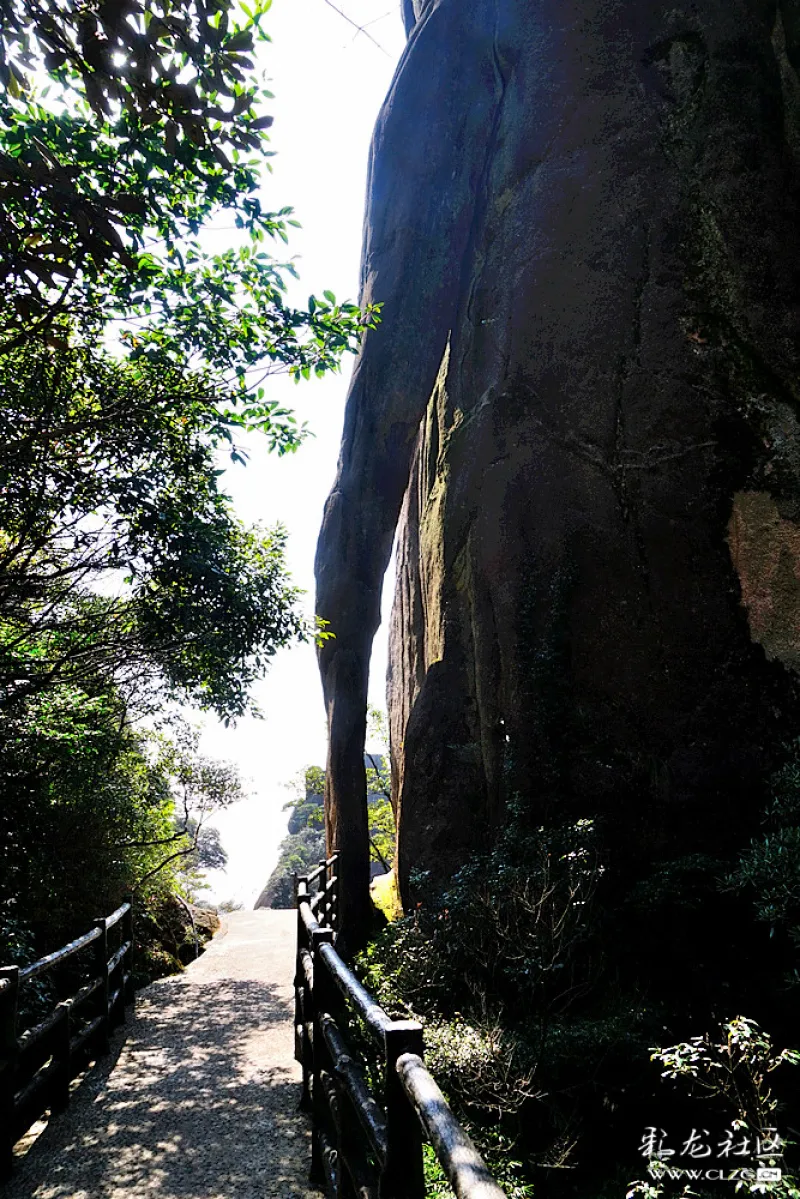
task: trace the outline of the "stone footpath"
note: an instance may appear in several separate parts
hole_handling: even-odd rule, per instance
[[[24,1157],[19,1158],[13,1181],[0,1191],[6,1199],[319,1199],[319,1193],[307,1186],[311,1134],[305,1117],[297,1113],[300,1072],[293,1059],[293,975],[296,917],[294,912],[262,910],[229,914],[206,952],[181,975],[161,980],[137,995],[136,1015],[114,1039],[111,1056],[92,1069],[77,1089],[68,1111],[53,1119]]]

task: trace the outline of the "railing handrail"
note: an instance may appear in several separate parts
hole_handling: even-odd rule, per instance
[[[118,923],[131,909],[131,905],[130,901],[125,901],[113,912],[106,919],[106,927],[109,929]]]
[[[439,1087],[419,1056],[414,1054],[404,1054],[397,1060],[396,1069],[404,1090],[410,1100],[458,1199],[505,1199],[505,1194],[495,1182],[476,1147],[456,1119]]]
[[[329,1195],[344,1193],[337,1173],[346,1169],[356,1193],[401,1195],[406,1199],[423,1199],[422,1135],[424,1131],[450,1181],[458,1199],[504,1199],[505,1194],[493,1179],[482,1157],[457,1120],[422,1059],[422,1026],[415,1021],[393,1021],[337,953],[334,943],[339,924],[337,858],[335,853],[306,876],[297,877],[295,890],[298,919],[297,966],[295,980],[295,1055],[303,1067],[302,1107],[313,1111],[311,1182],[326,1187]],[[378,1104],[367,1083],[366,1075],[336,1021],[336,1011],[344,1011],[349,1003],[384,1050],[384,1111]],[[312,896],[310,887],[316,882],[319,889]]]
[[[102,928],[96,927],[61,948],[25,967],[20,968],[19,977],[21,983],[38,976],[82,950],[102,936]],[[105,926],[107,930],[113,928],[131,909],[130,902],[125,902],[109,916],[105,918]]]
[[[320,956],[325,963],[333,979],[346,999],[350,1000],[357,1009],[372,1035],[381,1041],[386,1031],[393,1023],[391,1019],[343,961],[332,944],[324,944],[320,946]]]
[[[335,864],[338,858],[338,854],[333,854],[331,857],[323,860],[308,874],[303,876],[309,884],[315,881],[326,869],[330,869],[331,866]]]
[[[77,953],[91,944],[101,936],[101,931],[95,928],[61,948],[25,967],[21,967],[19,974],[20,982],[24,982],[37,977]]]

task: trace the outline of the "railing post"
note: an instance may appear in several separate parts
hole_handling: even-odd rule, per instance
[[[115,1028],[125,1023],[126,1017],[126,1001],[125,970],[128,951],[122,952],[124,946],[127,940],[126,931],[126,913],[117,922],[115,935],[112,940],[117,944],[113,954],[116,959],[116,965],[109,975],[110,1003],[110,1009],[109,1028]],[[115,1002],[110,999],[115,991],[119,992]]]
[[[110,1006],[109,1011],[109,1030],[115,1029],[125,1022],[124,974],[124,958],[120,958],[109,976]],[[112,1002],[112,997],[115,991],[119,992],[116,1000]],[[122,943],[121,930],[120,930],[120,947]]]
[[[307,947],[307,938],[306,929],[299,910],[300,902],[307,897],[308,889],[307,879],[295,873],[293,877],[294,900],[297,913],[297,923],[294,986],[294,1059],[302,1065],[302,1091],[299,1107],[301,1111],[311,1111],[311,1101],[310,1080],[312,1068],[312,1051],[307,1029],[307,1024],[311,1016],[311,995],[307,982],[301,954]]]
[[[302,1028],[303,1018],[303,988],[305,983],[301,957],[301,951],[307,947],[307,939],[305,935],[305,926],[300,913],[300,903],[307,893],[307,881],[294,873],[294,898],[296,913],[296,945],[294,982],[295,992],[295,1059],[302,1065],[304,1061],[303,1046],[301,1036],[298,1030]],[[305,1069],[304,1070],[304,1093],[306,1088]]]
[[[338,934],[339,928],[340,880],[339,867],[339,858],[338,851],[334,851],[332,855],[333,859],[333,864],[332,868],[334,880],[331,896],[331,926],[336,934]]]
[[[397,1059],[407,1052],[423,1057],[423,1029],[416,1021],[395,1021],[385,1030],[385,1107],[387,1123],[387,1158],[380,1180],[379,1199],[424,1199],[425,1191],[422,1150],[422,1133],[417,1116],[403,1090],[396,1068]]]
[[[328,875],[327,858],[322,858],[318,864],[322,871],[317,880],[318,893],[321,893],[321,902],[317,904],[315,911],[316,917],[319,923],[325,927],[330,927],[328,918],[325,913],[328,898],[326,892]]]
[[[96,973],[100,976],[101,984],[98,994],[97,1007],[97,1013],[101,1019],[97,1037],[98,1051],[101,1055],[108,1053],[110,1049],[109,1038],[109,1007],[110,991],[108,965],[109,951],[108,922],[106,918],[101,918],[93,921],[93,927],[100,930],[100,936],[94,943],[95,949],[94,960]]]
[[[130,942],[130,949],[125,956],[127,962],[123,961],[123,984],[124,988],[123,1011],[125,1005],[135,1005],[135,992],[133,972],[134,962],[134,934],[133,895],[129,894],[125,900],[129,905],[129,909],[123,918],[123,941]],[[125,968],[127,964],[127,980],[125,976]]]
[[[64,1110],[69,1104],[71,1075],[71,1005],[65,1001],[56,1006],[58,1021],[53,1030],[53,1058],[58,1064],[58,1072],[53,1087],[52,1108],[57,1112]]]
[[[301,893],[301,884],[304,880],[295,873],[293,879],[294,903],[296,914],[296,950],[298,962],[301,948],[304,947],[303,935],[304,929],[300,911]]]
[[[5,1180],[10,1176],[13,1160],[14,1130],[14,1102],[17,1056],[18,1052],[17,1029],[17,1018],[20,968],[16,966],[0,967],[0,979],[8,983],[0,991],[0,1179]]]
[[[319,951],[322,944],[332,944],[333,934],[331,929],[315,929],[311,935],[311,949],[313,957],[313,987],[311,995],[313,1018],[312,1145],[310,1183],[324,1187],[326,1179],[322,1150],[322,1137],[329,1122],[326,1118],[326,1101],[321,1079],[324,1056],[324,1043],[319,1020],[320,1013],[331,1010],[331,992],[335,985],[330,978]]]

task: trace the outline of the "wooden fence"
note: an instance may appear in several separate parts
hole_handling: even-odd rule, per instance
[[[133,945],[133,924],[131,904],[126,902],[109,916],[95,921],[91,931],[27,967],[9,966],[0,968],[0,1177],[8,1177],[11,1168],[13,1146],[47,1109],[57,1112],[69,1103],[70,1084],[91,1058],[108,1051],[109,1032],[125,1018],[125,1005],[134,1001],[131,968]],[[22,988],[91,947],[91,963],[76,971],[80,978],[71,994],[56,1004],[54,1010],[38,1024],[19,1033],[19,1011]],[[80,959],[71,963],[72,968],[81,965]]]
[[[505,1199],[472,1142],[460,1126],[423,1061],[423,1030],[419,1022],[391,1020],[336,952],[335,941],[339,922],[337,860],[336,854],[296,881],[297,953],[295,984],[295,1055],[303,1069],[302,1107],[313,1114],[311,1180],[331,1199],[424,1199],[423,1138],[430,1142],[458,1199]],[[377,1096],[370,1087],[366,1070],[346,1036],[348,1011],[356,1014],[380,1051],[382,1075]]]

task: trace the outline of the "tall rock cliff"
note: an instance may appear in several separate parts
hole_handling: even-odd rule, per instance
[[[698,852],[744,836],[756,819],[763,779],[797,724],[795,677],[785,664],[798,662],[798,523],[800,519],[798,154],[800,150],[800,5],[793,0],[677,0],[669,6],[643,0],[432,0],[407,12],[410,39],[375,130],[363,260],[363,301],[383,301],[383,322],[365,337],[349,397],[337,480],[327,505],[318,553],[318,610],[336,634],[320,654],[330,725],[329,834],[364,893],[363,716],[371,639],[379,619],[380,587],[399,518],[397,588],[391,628],[390,711],[402,886],[415,865],[445,875],[494,835],[510,794],[520,794],[537,820],[600,816],[621,859],[634,864],[642,853]]]

